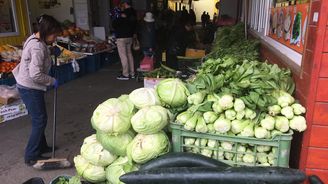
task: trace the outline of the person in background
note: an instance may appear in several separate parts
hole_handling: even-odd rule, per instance
[[[122,11],[120,17],[114,20],[113,23],[113,27],[115,31],[117,40],[117,46],[119,54],[121,60],[122,68],[123,69],[122,74],[117,77],[118,80],[129,80],[130,77],[135,79],[134,57],[133,59],[132,50],[133,39],[136,38],[137,15],[135,10],[131,7],[131,1],[129,0],[122,0],[121,3],[122,7]]]
[[[151,12],[147,12],[145,15],[143,24],[140,31],[140,42],[142,50],[143,50],[144,56],[152,56],[155,46],[156,39],[155,20],[152,13]]]
[[[188,12],[185,6],[183,6],[183,10],[182,10],[180,19],[181,23],[187,21],[188,21],[188,20],[190,17]]]
[[[189,15],[193,26],[196,25],[196,15],[193,9],[190,9],[189,11]]]
[[[202,27],[205,28],[206,24],[206,12],[204,11],[201,17]]]
[[[213,24],[215,25],[217,21],[218,17],[216,13],[214,13],[213,20]]]
[[[206,26],[208,26],[208,24],[209,24],[211,19],[208,11],[206,14]]]
[[[167,66],[174,69],[178,69],[178,63],[177,56],[184,56],[185,54],[186,48],[190,47],[191,48],[195,48],[196,43],[197,41],[194,29],[190,20],[189,20],[180,25],[180,24],[173,28],[170,34],[171,36],[168,42],[166,53]]]
[[[44,96],[48,86],[58,87],[58,81],[54,78],[48,75],[52,65],[51,54],[48,46],[53,44],[56,40],[57,36],[61,33],[61,25],[56,19],[48,15],[42,15],[37,20],[37,27],[38,29],[36,33],[31,35],[24,43],[22,55],[20,64],[13,70],[13,74],[17,82],[17,87],[20,95],[27,109],[32,120],[32,130],[25,151],[25,162],[29,167],[35,164],[38,159],[48,159],[41,155],[52,151],[52,148],[47,145],[45,134],[45,130],[47,123],[47,114]]]

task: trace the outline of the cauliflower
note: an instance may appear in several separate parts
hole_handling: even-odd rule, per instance
[[[219,114],[223,112],[223,110],[218,101],[217,101],[213,103],[212,108],[215,113]]]
[[[245,109],[245,105],[243,101],[240,99],[235,99],[234,106],[234,110],[237,112],[243,111]]]
[[[299,132],[301,132],[305,131],[307,127],[306,120],[303,116],[294,116],[294,118],[289,121],[289,124],[290,128]]]
[[[231,131],[235,134],[237,134],[241,132],[250,122],[250,120],[246,120],[242,121],[238,120],[234,120],[233,122],[232,120],[231,127]]]
[[[240,134],[240,136],[249,137],[253,137],[254,135],[254,122],[250,122],[243,130]]]
[[[254,131],[256,139],[257,138],[262,139],[268,137],[269,132],[268,131],[268,130],[262,127],[256,127]]]
[[[294,114],[296,115],[300,115],[305,113],[306,111],[306,109],[301,105],[297,103],[296,103],[291,106],[293,109]]]
[[[224,95],[220,98],[218,102],[219,102],[219,104],[223,110],[226,110],[232,108],[234,105],[233,101],[233,97],[232,96],[227,94],[228,95]]]
[[[242,111],[237,112],[236,119],[238,120],[242,120],[243,119],[245,115],[245,111],[244,110]]]
[[[222,134],[226,133],[230,130],[231,126],[231,121],[227,119],[223,118],[225,117],[221,117],[215,121],[214,124],[214,128],[217,132]]]
[[[272,116],[268,115],[260,122],[260,123],[262,127],[268,130],[273,130],[275,125],[275,120]]]
[[[205,112],[203,115],[203,117],[206,123],[209,124],[214,123],[215,121],[218,117],[216,113],[212,111],[207,111],[209,112]]]
[[[188,99],[188,103],[194,105],[192,104],[196,105],[201,104],[203,102],[206,95],[206,93],[204,92],[198,92],[193,94],[189,96],[188,95],[187,101]]]
[[[255,114],[257,113],[252,110],[247,108],[246,107],[245,113],[245,117],[252,120],[253,119],[255,118],[257,114]]]
[[[233,120],[236,118],[236,113],[237,115],[236,111],[235,111],[231,109],[232,110],[227,110],[225,111],[225,115],[226,119]]]
[[[289,130],[289,121],[286,117],[282,116],[278,116],[276,117],[275,118],[275,122],[276,120],[275,127],[275,128],[281,132],[285,133],[286,132]]]
[[[293,108],[289,106],[287,106],[281,109],[281,114],[283,115],[288,119],[292,119],[294,117]]]
[[[269,107],[268,108],[269,113],[271,116],[275,116],[278,115],[281,111],[281,107],[278,105],[274,105]]]

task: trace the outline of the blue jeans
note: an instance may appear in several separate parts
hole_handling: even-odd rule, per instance
[[[43,91],[25,88],[22,88],[18,87],[19,92],[22,99],[26,106],[30,116],[32,120],[32,130],[25,151],[25,160],[37,160],[37,158],[41,155],[43,150],[48,147],[45,136],[45,130],[47,123],[47,115],[45,102],[44,97],[45,92]]]

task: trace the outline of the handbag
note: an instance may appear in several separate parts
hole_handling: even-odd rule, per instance
[[[136,50],[134,51],[140,50],[140,44],[137,38],[134,38],[133,41],[132,46],[133,50]]]
[[[152,56],[145,56],[141,62],[140,65],[140,69],[144,71],[150,71],[154,69],[154,57]]]

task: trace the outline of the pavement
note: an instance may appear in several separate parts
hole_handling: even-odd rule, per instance
[[[118,97],[122,94],[128,94],[134,89],[143,86],[143,83],[138,83],[134,80],[124,81],[119,81],[115,79],[119,72],[120,64],[109,65],[95,73],[87,75],[67,83],[59,87],[58,92],[58,106],[57,117],[58,121],[57,132],[57,142],[56,146],[59,148],[56,152],[56,156],[60,158],[68,158],[71,162],[75,155],[79,154],[79,150],[84,138],[96,132],[91,128],[90,120],[93,112],[97,105],[109,98]],[[41,177],[47,184],[54,178],[59,175],[75,175],[76,173],[74,168],[60,170],[46,171],[39,171],[25,165],[24,162],[24,151],[29,135],[31,128],[30,118],[27,116],[0,124],[0,184],[20,184],[33,177]],[[47,110],[49,118],[46,133],[48,143],[50,146],[52,139],[51,137],[52,133],[53,105],[53,90],[46,93]]]

